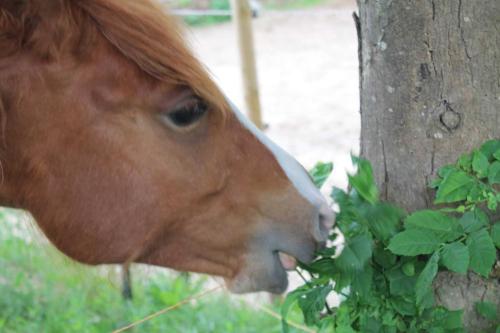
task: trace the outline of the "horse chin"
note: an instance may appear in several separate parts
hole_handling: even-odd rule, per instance
[[[269,292],[275,294],[281,294],[286,291],[288,284],[288,280],[287,273],[280,260],[277,252],[272,253],[255,253],[248,256],[246,267],[239,272],[233,279],[226,279],[225,281],[229,290],[234,293],[239,294],[263,291]]]
[[[297,262],[309,263],[313,260],[315,251],[323,246],[323,243],[316,240],[306,234],[285,228],[279,229],[273,229],[265,228],[261,232],[257,233],[242,262],[242,266],[232,279],[226,279],[226,283],[229,290],[234,293],[246,293],[264,291],[276,294],[280,294],[286,291],[288,284],[287,270],[293,270],[297,266]]]

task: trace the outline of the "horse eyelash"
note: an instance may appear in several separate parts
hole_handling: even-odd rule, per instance
[[[208,110],[208,106],[203,100],[198,99],[196,100],[171,111],[165,114],[165,115],[169,120],[174,125],[178,127],[187,127],[194,124],[204,116]]]

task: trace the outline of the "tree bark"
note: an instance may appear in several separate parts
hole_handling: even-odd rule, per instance
[[[381,190],[382,198],[400,205],[409,211],[432,206],[434,194],[427,186],[439,167],[456,161],[460,154],[470,151],[489,139],[500,138],[500,0],[462,0],[448,1],[426,0],[358,0],[359,12],[361,115],[361,155],[372,162],[375,178]],[[480,322],[472,318],[474,308],[466,306],[466,326],[472,332],[479,331]],[[468,278],[454,280],[462,289],[483,288],[486,282],[467,285]],[[496,303],[500,302],[498,281],[488,281],[488,287],[492,282],[495,289],[488,298]],[[449,295],[439,295],[443,305],[450,304]],[[465,299],[463,304],[477,301],[477,299]],[[478,295],[473,292],[464,295]]]

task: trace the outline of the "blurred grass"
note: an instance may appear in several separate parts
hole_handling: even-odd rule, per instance
[[[263,9],[284,10],[306,8],[323,4],[330,0],[268,0],[266,1],[260,1]],[[200,5],[205,9],[230,10],[230,0],[210,0],[206,1],[192,0],[176,0],[171,2],[172,8],[191,9],[200,9]],[[205,26],[230,21],[230,16],[184,16],[183,19],[189,26]]]
[[[184,16],[183,19],[185,23],[191,26],[205,26],[230,21],[232,17],[228,16]],[[218,10],[230,10],[230,4],[229,0],[210,0],[207,9]],[[182,0],[180,8],[191,8],[195,5],[193,0]]]
[[[322,5],[330,0],[268,0],[265,5],[265,8],[270,9],[276,10],[280,10],[299,9],[312,7]]]
[[[60,333],[85,332],[93,333],[110,332],[200,292],[206,289],[206,277],[195,276],[189,279],[182,275],[168,270],[148,270],[142,267],[133,269],[133,280],[134,300],[124,302],[120,293],[119,273],[115,266],[92,268],[74,263],[59,253],[52,246],[40,240],[34,235],[32,243],[22,237],[23,227],[9,211],[0,210],[0,332],[11,333],[37,332]],[[197,301],[193,301],[175,310],[153,319],[128,332],[180,332],[185,333],[218,332],[266,333],[281,332],[281,325],[280,321],[247,305],[237,298],[226,295],[223,291],[218,291]],[[290,319],[301,322],[303,316],[296,310]],[[268,305],[279,313],[278,305]]]

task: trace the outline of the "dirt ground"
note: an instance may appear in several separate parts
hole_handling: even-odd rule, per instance
[[[264,121],[268,126],[267,135],[293,155],[308,169],[318,161],[333,161],[336,169],[332,182],[340,186],[345,185],[345,170],[350,168],[350,152],[358,153],[360,124],[359,109],[357,44],[355,28],[351,14],[356,9],[354,0],[332,0],[320,7],[300,10],[263,12],[261,16],[253,21],[259,84]],[[244,111],[244,105],[235,28],[230,23],[207,27],[190,29],[193,49],[210,70],[226,94]]]

